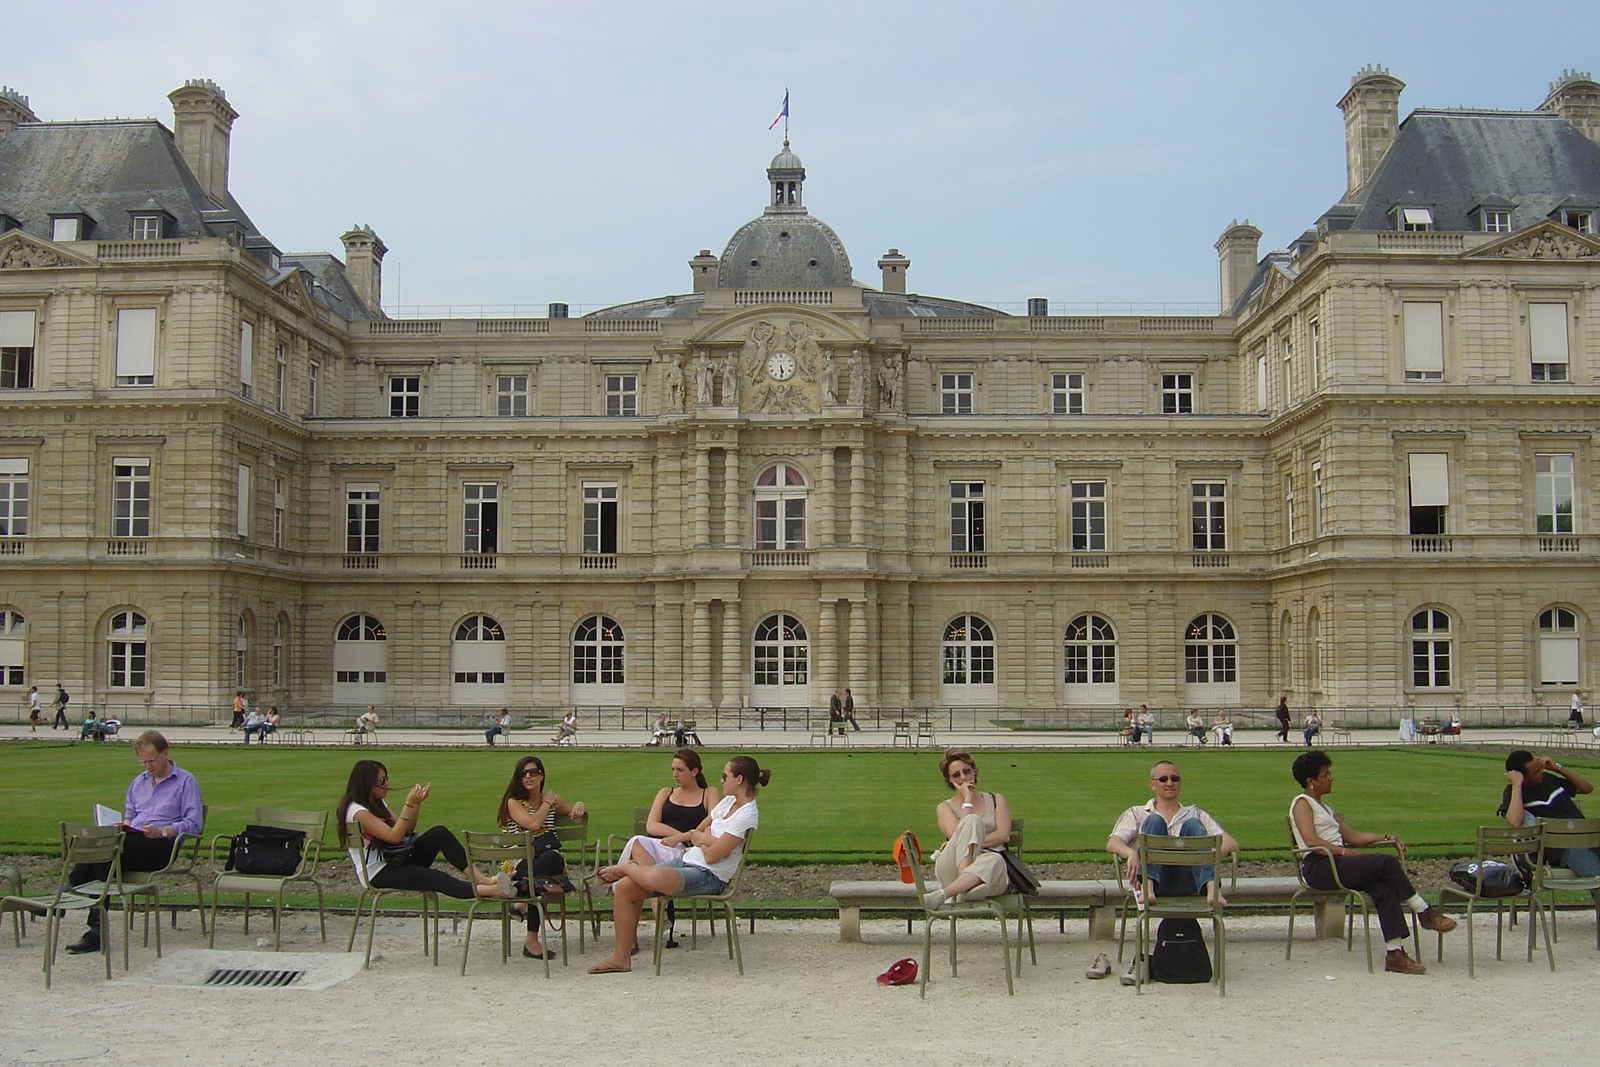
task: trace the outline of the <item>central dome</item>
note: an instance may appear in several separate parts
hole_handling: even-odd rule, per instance
[[[819,289],[844,288],[853,285],[850,262],[841,240],[827,224],[810,216],[801,198],[805,172],[802,162],[785,139],[782,149],[772,160],[767,170],[771,195],[763,214],[742,226],[730,240],[719,262],[718,287],[740,289]]]

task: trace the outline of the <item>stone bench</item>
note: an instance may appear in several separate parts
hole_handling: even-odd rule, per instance
[[[1090,939],[1109,940],[1116,938],[1116,912],[1123,895],[1116,880],[1043,880],[1038,894],[1029,899],[1034,912],[1056,910],[1063,930],[1065,908],[1086,908]],[[914,910],[920,908],[913,885],[894,880],[836,881],[829,887],[829,895],[839,902],[841,941],[860,941],[860,916],[862,909],[887,910]],[[1239,878],[1223,892],[1232,905],[1287,905],[1301,886],[1295,876]],[[1300,901],[1310,904],[1316,937],[1340,937],[1343,929],[1342,893],[1310,891]]]

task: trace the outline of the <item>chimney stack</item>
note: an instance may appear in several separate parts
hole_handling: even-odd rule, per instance
[[[1554,112],[1570,123],[1593,142],[1600,143],[1600,85],[1595,82],[1590,73],[1564,69],[1561,77],[1550,85],[1549,95],[1537,110]]]
[[[1218,252],[1219,268],[1219,313],[1226,315],[1249,284],[1258,263],[1258,244],[1263,232],[1250,224],[1247,218],[1242,224],[1235,220],[1223,232],[1214,246]]]
[[[388,248],[368,225],[358,225],[340,236],[345,250],[345,275],[358,297],[372,314],[381,317],[381,262]]]
[[[707,249],[701,249],[689,262],[692,274],[693,292],[703,292],[716,288],[719,260]]]
[[[31,110],[27,97],[8,87],[0,87],[0,140],[4,139],[13,129],[22,124],[38,122],[38,118]]]
[[[1349,199],[1366,184],[1395,138],[1399,121],[1399,98],[1406,84],[1392,76],[1383,66],[1367,65],[1351,78],[1351,87],[1338,104],[1345,118],[1348,190],[1345,198]]]
[[[174,133],[177,147],[198,180],[205,195],[221,208],[228,205],[228,179],[231,125],[239,115],[227,102],[222,89],[209,79],[191,79],[167,96],[174,106]]]
[[[882,273],[882,292],[904,294],[906,290],[906,274],[910,265],[910,260],[901,254],[897,248],[890,248],[877,263]]]

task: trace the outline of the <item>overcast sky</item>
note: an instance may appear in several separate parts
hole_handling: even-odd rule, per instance
[[[690,289],[688,259],[703,247],[715,252],[766,203],[765,170],[783,131],[765,129],[791,91],[791,142],[808,169],[804,202],[843,239],[858,280],[877,285],[876,259],[892,246],[911,258],[911,290],[1018,309],[1031,296],[1074,310],[1095,302],[1215,309],[1215,239],[1231,220],[1248,218],[1264,231],[1262,251],[1285,246],[1345,191],[1342,119],[1334,106],[1361,65],[1378,62],[1408,84],[1401,107],[1535,108],[1564,68],[1600,70],[1593,2],[1159,2],[742,2],[618,0],[422,3],[406,0],[57,2],[7,5],[0,81],[25,94],[42,120],[153,116],[171,126],[168,92],[192,76],[214,79],[241,115],[233,127],[231,189],[259,227],[285,251],[340,251],[338,235],[355,222],[370,224],[387,243],[384,302],[397,314],[532,312],[555,300],[583,309]]]

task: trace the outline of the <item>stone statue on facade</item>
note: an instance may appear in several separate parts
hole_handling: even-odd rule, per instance
[[[860,407],[865,405],[866,366],[860,349],[852,349],[848,362],[850,375],[850,382],[848,396],[848,403],[853,406]]]
[[[878,379],[880,398],[880,409],[885,410],[892,410],[897,407],[902,381],[902,374],[898,359],[891,356],[886,358],[878,373]]]
[[[721,391],[721,405],[726,406],[737,406],[739,402],[739,372],[740,366],[738,356],[730,352],[722,361],[720,367]]]
[[[838,386],[839,380],[837,362],[833,354],[829,352],[824,357],[821,382],[822,398],[822,403],[827,406],[838,405]]]
[[[714,371],[710,360],[704,352],[700,352],[694,358],[691,364],[691,370],[694,380],[698,405],[711,405],[714,401]]]
[[[822,353],[817,337],[817,332],[807,322],[792,319],[787,328],[787,340],[789,348],[795,359],[802,379],[815,382],[821,369]]]
[[[684,375],[676,357],[666,360],[663,370],[664,389],[666,400],[666,410],[670,412],[682,412],[684,405]]]
[[[750,327],[746,334],[746,339],[741,346],[740,361],[746,380],[753,385],[763,380],[766,375],[766,360],[773,347],[776,329],[769,321],[758,321]]]

